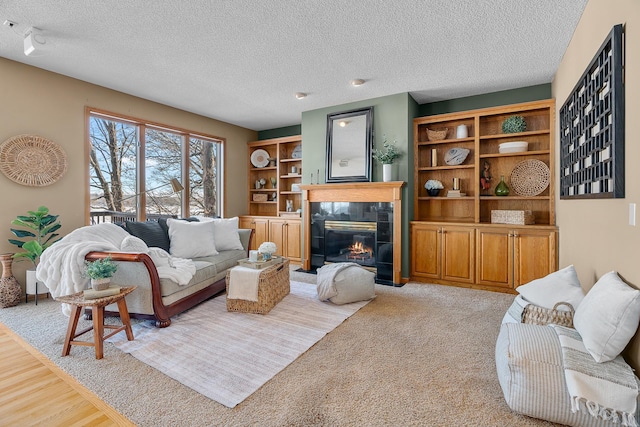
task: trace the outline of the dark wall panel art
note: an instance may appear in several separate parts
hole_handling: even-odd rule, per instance
[[[625,198],[624,178],[624,92],[623,69],[623,25],[615,25],[560,110],[560,199],[589,198]]]

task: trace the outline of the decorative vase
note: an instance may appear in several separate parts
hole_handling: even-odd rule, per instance
[[[389,182],[393,181],[393,164],[383,164],[383,182]]]
[[[427,189],[429,196],[434,197],[438,196],[440,189]]]
[[[467,138],[468,136],[468,131],[467,126],[463,124],[464,125],[461,125],[457,126],[456,132],[456,136],[458,139],[463,138]]]
[[[98,291],[107,289],[109,286],[111,278],[107,278],[93,279],[92,277],[91,281],[91,285],[94,290]]]
[[[3,270],[2,276],[0,279],[0,308],[12,307],[18,305],[22,295],[22,291],[20,285],[15,277],[13,276],[12,271],[13,254],[0,254],[0,263],[2,264]]]
[[[507,185],[504,180],[504,176],[501,176],[501,180],[500,181],[495,188],[494,192],[496,196],[508,196],[510,191],[508,186]]]
[[[272,254],[270,253],[262,253],[262,257],[264,261],[268,261],[272,258]]]

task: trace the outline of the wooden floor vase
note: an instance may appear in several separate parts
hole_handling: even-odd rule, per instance
[[[12,307],[18,305],[22,296],[22,291],[20,285],[15,277],[13,276],[12,271],[13,254],[0,254],[0,263],[2,264],[3,270],[2,276],[0,279],[0,308]]]

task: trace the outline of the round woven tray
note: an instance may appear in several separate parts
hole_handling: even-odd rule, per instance
[[[22,185],[33,186],[46,186],[54,183],[64,175],[67,169],[67,163],[66,154],[58,144],[45,138],[34,135],[19,135],[9,138],[0,145],[0,171],[11,180]]]
[[[550,171],[548,166],[542,161],[534,159],[530,159],[521,162],[516,165],[512,171],[510,178],[511,186],[515,193],[521,196],[536,196],[542,193],[549,186],[550,180]]]

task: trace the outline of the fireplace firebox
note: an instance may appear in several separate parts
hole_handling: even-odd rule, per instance
[[[375,223],[366,222],[336,221],[325,221],[324,229],[325,235],[325,262],[355,262],[366,267],[375,267],[376,263],[375,249],[376,233],[377,228]]]
[[[393,204],[385,202],[313,202],[311,206],[311,267],[316,269],[328,263],[341,262],[354,262],[376,273],[376,279],[377,283],[393,285]]]

